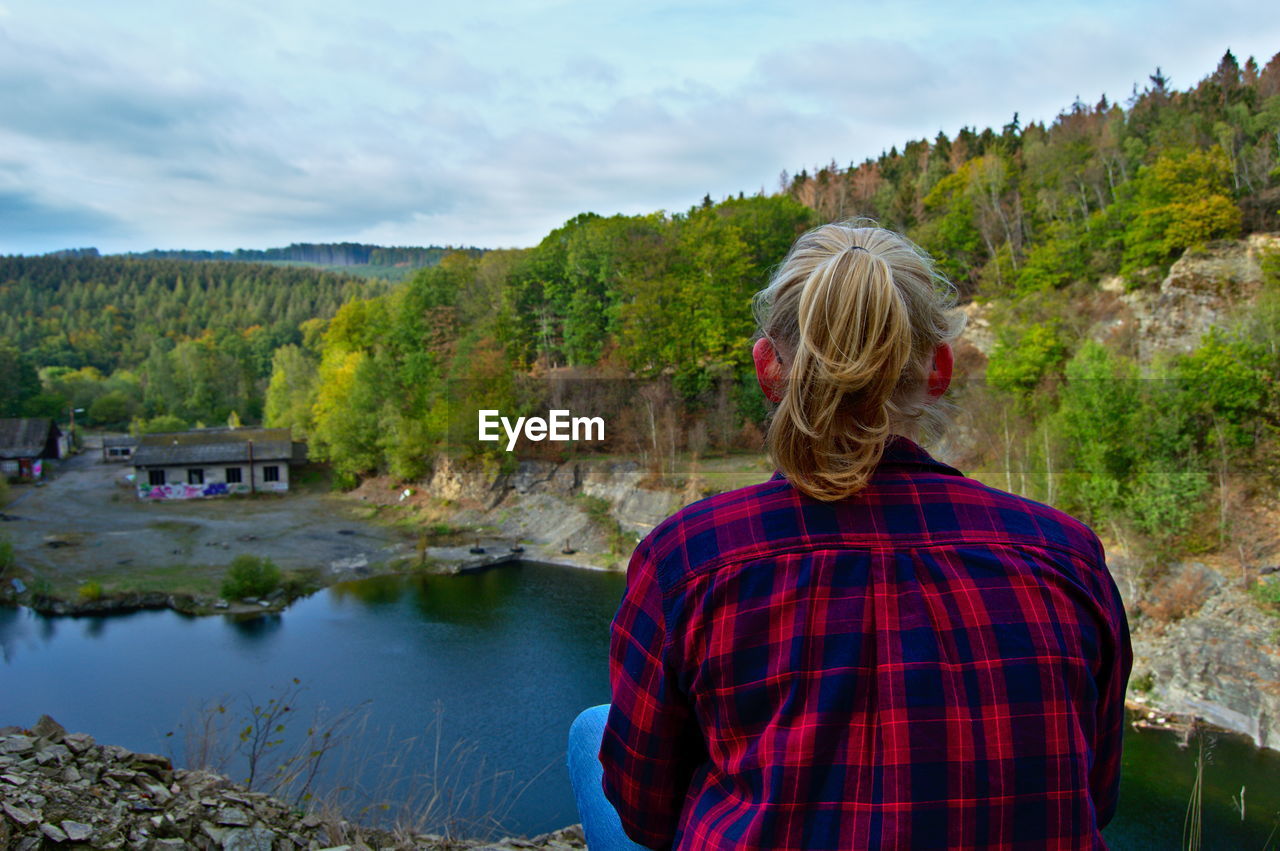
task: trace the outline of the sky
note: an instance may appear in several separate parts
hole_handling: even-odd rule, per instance
[[[704,198],[778,191],[780,172],[861,161],[909,140],[1021,120],[1051,120],[1074,101],[1124,100],[1159,66],[1177,89],[1208,76],[1226,49],[1264,63],[1280,49],[1280,10],[1259,0],[1130,2],[857,2],[786,0],[692,0],[688,2],[363,0],[359,3],[322,0],[114,0],[0,0],[0,254],[30,254],[91,245],[106,253],[163,249],[267,248],[297,242],[357,241],[386,245],[529,246],[580,212],[637,214],[684,211]]]

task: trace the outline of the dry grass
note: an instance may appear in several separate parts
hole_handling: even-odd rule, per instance
[[[1159,623],[1171,623],[1197,611],[1205,602],[1212,587],[1208,576],[1202,571],[1188,568],[1175,575],[1166,576],[1153,587],[1142,604],[1142,611]]]
[[[256,704],[249,698],[215,700],[195,708],[172,735],[182,747],[174,762],[223,774],[233,765],[249,768],[249,785],[310,812],[324,824],[334,845],[361,840],[375,834],[383,841],[389,832],[398,847],[415,848],[424,833],[438,837],[437,847],[448,848],[457,838],[484,839],[505,833],[505,823],[525,791],[551,766],[523,781],[510,772],[493,769],[478,752],[478,745],[462,741],[449,746],[445,740],[443,708],[437,703],[433,719],[422,736],[401,739],[391,730],[380,743],[373,740],[367,704],[332,714],[319,707],[303,731],[291,736],[285,733],[300,722],[291,710],[303,688],[296,680],[266,702]]]
[[[337,785],[323,797],[325,807],[388,830],[405,841],[428,832],[444,839],[487,838],[504,833],[505,823],[525,791],[551,766],[547,765],[535,777],[519,781],[512,772],[494,769],[478,754],[478,745],[461,740],[450,746],[445,742],[443,708],[437,703],[433,719],[423,736],[404,739],[388,731],[383,747],[367,748],[370,735],[364,728],[353,735],[336,772],[339,777],[353,778],[349,783]],[[413,766],[429,766],[424,770]]]

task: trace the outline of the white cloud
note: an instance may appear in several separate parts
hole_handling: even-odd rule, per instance
[[[775,188],[779,171],[861,160],[893,145],[965,126],[1001,126],[1018,110],[1023,121],[1050,120],[1078,94],[1092,104],[1102,92],[1120,100],[1159,63],[1184,88],[1209,72],[1227,45],[1243,57],[1280,41],[1280,28],[1233,0],[1205,10],[1188,0],[1172,6],[993,2],[958,15],[942,4],[914,2],[870,12],[866,4],[703,2],[621,11],[585,0],[434,9],[396,0],[370,0],[354,9],[290,1],[265,7],[247,0],[159,7],[123,1],[119,5],[23,3],[0,24],[0,201],[0,218],[22,212],[33,225],[20,233],[0,228],[0,251],[31,251],[95,243],[108,250],[156,247],[260,247],[295,240],[362,239],[424,244],[528,245],[578,212],[627,213],[685,209],[702,198]],[[1250,20],[1249,43],[1236,42],[1240,20]],[[62,209],[64,226],[41,230]]]

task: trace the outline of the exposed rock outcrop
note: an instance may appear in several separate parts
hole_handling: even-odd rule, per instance
[[[1204,335],[1254,299],[1263,281],[1262,254],[1280,250],[1280,234],[1254,234],[1243,240],[1218,240],[1202,248],[1189,250],[1174,263],[1158,286],[1130,290],[1124,278],[1115,275],[1101,280],[1097,296],[1088,306],[1088,312],[1098,319],[1088,335],[1102,342],[1122,347],[1144,364],[1162,353],[1188,352],[1198,347]],[[957,362],[973,360],[977,367],[990,355],[997,339],[991,316],[999,311],[995,302],[974,302],[962,306],[968,321],[956,346]],[[981,370],[970,365],[957,374],[980,374]]]
[[[1189,352],[1199,345],[1202,337],[1212,328],[1221,326],[1226,318],[1254,297],[1262,281],[1261,256],[1262,252],[1280,250],[1280,235],[1256,234],[1245,240],[1218,240],[1201,249],[1189,250],[1172,267],[1157,289],[1143,289],[1118,293],[1130,315],[1120,320],[1132,323],[1139,362],[1147,363],[1160,352]],[[1123,290],[1123,285],[1115,280],[1113,289]]]
[[[585,849],[578,826],[530,839],[506,838],[493,842],[454,839],[430,834],[395,833],[358,826],[340,816],[302,812],[264,794],[247,791],[220,775],[174,768],[167,757],[131,752],[121,747],[97,745],[88,734],[70,734],[46,715],[32,729],[0,728],[0,848],[23,850],[42,848],[127,849],[199,849],[206,851],[284,851],[288,849],[451,849],[490,849],[496,851],[515,849]]]
[[[1136,565],[1125,558],[1111,558],[1110,566],[1129,608],[1137,613],[1130,626],[1135,659],[1130,692],[1144,693],[1147,701],[1168,714],[1198,717],[1214,725],[1249,735],[1259,747],[1280,748],[1280,644],[1276,639],[1280,621],[1260,610],[1233,580],[1197,561],[1171,565],[1159,582],[1144,582],[1136,574]]]
[[[473,529],[449,545],[427,547],[425,554],[442,570],[471,569],[470,547],[478,541],[488,551],[480,562],[492,561],[516,542],[527,548],[521,557],[593,567],[621,567],[634,542],[683,505],[703,494],[687,486],[683,492],[649,485],[646,472],[637,462],[604,460],[524,460],[505,470],[489,460],[462,460],[441,456],[435,460],[431,477],[409,489],[385,479],[367,479],[354,493],[355,498],[372,504],[408,506],[417,509],[423,523],[441,522],[457,529]],[[562,550],[575,551],[566,557]]]
[[[573,461],[563,462],[528,460],[519,462],[513,471],[504,473],[477,463],[464,463],[441,456],[424,490],[433,497],[457,503],[458,515],[465,522],[495,524],[504,536],[552,542],[583,531],[588,521],[565,502],[579,496],[597,497],[608,501],[611,515],[627,531],[643,535],[681,505],[681,495],[670,490],[644,487],[645,471],[633,461]]]

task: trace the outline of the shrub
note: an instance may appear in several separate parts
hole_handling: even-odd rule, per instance
[[[610,503],[604,498],[587,495],[579,495],[578,503],[593,525],[603,531],[608,540],[610,554],[616,556],[628,555],[635,547],[638,542],[635,536],[623,529],[616,519],[612,516]]]
[[[1025,398],[1030,397],[1042,380],[1059,369],[1070,352],[1056,324],[1040,323],[1031,326],[1021,333],[1007,332],[1001,333],[990,355],[987,371],[987,381],[996,389]]]
[[[1016,274],[1015,291],[1019,296],[1035,292],[1045,292],[1063,287],[1072,280],[1083,278],[1087,275],[1086,254],[1081,242],[1065,233],[1066,228],[1058,228],[1060,235],[1038,243],[1031,248],[1021,268]]]
[[[127,394],[121,391],[111,391],[100,396],[89,405],[88,412],[88,418],[92,423],[100,425],[115,425],[129,423],[133,417],[138,403]]]
[[[1251,589],[1251,593],[1255,600],[1265,605],[1280,607],[1280,576],[1271,576],[1259,580]]]
[[[0,537],[0,574],[2,574],[10,568],[14,566],[16,560],[12,543],[6,538]]]
[[[1188,531],[1203,504],[1203,499],[1210,489],[1209,477],[1201,470],[1172,470],[1160,469],[1158,464],[1139,464],[1130,482],[1124,506],[1133,525],[1143,534],[1156,539],[1166,540]]]
[[[281,571],[271,560],[251,555],[243,554],[234,557],[221,587],[221,595],[227,599],[236,599],[265,596],[279,587],[281,579]]]
[[[87,601],[98,601],[103,595],[103,589],[100,583],[96,581],[90,580],[80,585],[78,589],[78,593],[81,598]]]
[[[186,431],[189,427],[186,421],[174,415],[160,415],[147,420],[135,417],[130,424],[130,433],[136,436],[144,434],[174,432]]]
[[[285,572],[281,580],[280,585],[288,597],[293,598],[307,596],[313,593],[321,587],[318,570],[312,569],[302,569],[298,570]]]

